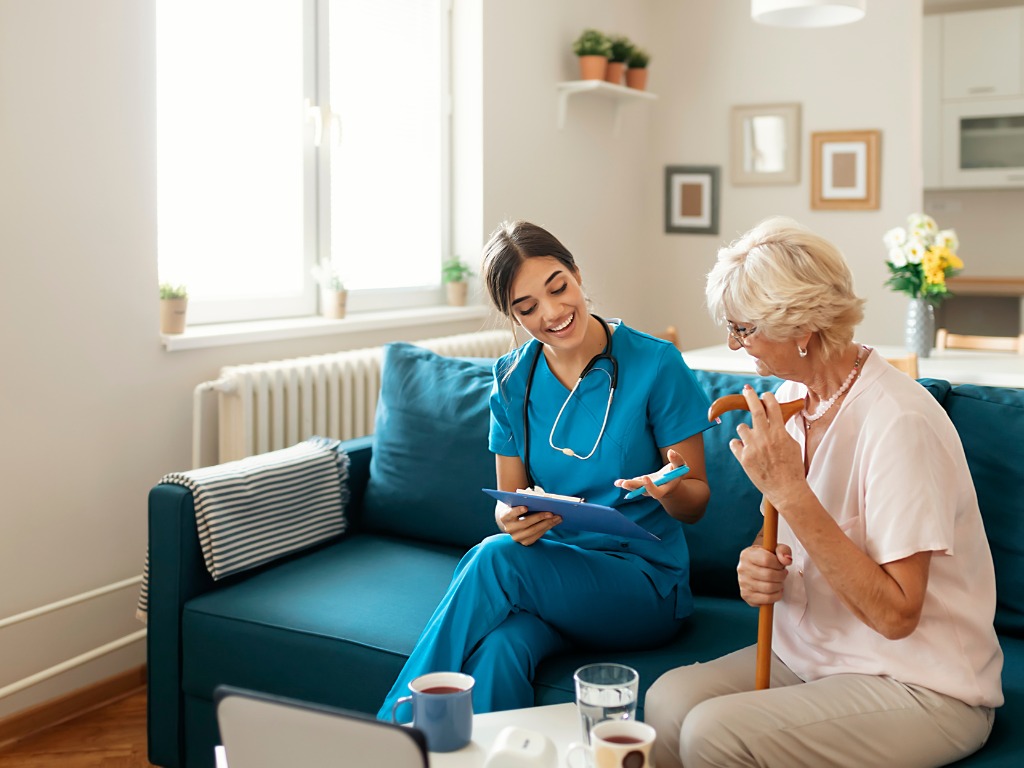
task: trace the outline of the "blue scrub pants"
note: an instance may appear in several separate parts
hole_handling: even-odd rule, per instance
[[[661,597],[645,574],[628,559],[543,538],[531,546],[520,545],[505,533],[488,537],[469,551],[458,564],[449,588],[428,623],[377,716],[390,721],[393,703],[408,693],[408,683],[422,674],[439,671],[462,671],[474,677],[473,711],[480,713],[533,706],[534,700],[532,681],[536,667],[547,656],[570,647],[601,649],[654,647],[666,643],[679,629],[683,620],[675,617],[676,594]],[[399,711],[400,719],[409,713]]]

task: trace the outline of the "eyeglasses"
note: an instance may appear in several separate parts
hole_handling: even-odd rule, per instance
[[[727,319],[726,324],[729,335],[735,341],[742,347],[746,347],[748,338],[757,332],[758,326],[747,326],[737,325]]]

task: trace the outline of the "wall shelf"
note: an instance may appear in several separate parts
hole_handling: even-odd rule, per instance
[[[558,109],[558,129],[564,129],[569,97],[577,95],[586,95],[608,99],[615,103],[614,133],[618,134],[621,123],[621,110],[625,104],[643,101],[653,101],[657,99],[657,95],[644,91],[599,80],[564,81],[557,84],[559,96]]]

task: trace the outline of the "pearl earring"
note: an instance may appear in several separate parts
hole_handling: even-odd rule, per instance
[[[804,358],[808,355],[808,350],[798,345],[797,347],[800,358]]]

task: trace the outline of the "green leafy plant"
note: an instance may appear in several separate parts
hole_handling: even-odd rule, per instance
[[[608,57],[612,54],[612,46],[608,37],[601,32],[595,29],[585,29],[573,43],[573,51],[578,56],[594,55]]]
[[[627,66],[634,69],[642,69],[647,67],[650,60],[650,56],[644,49],[634,46],[630,52],[626,60]]]
[[[170,283],[160,283],[159,287],[161,299],[188,299],[187,289],[185,285],[174,285]]]
[[[461,282],[474,275],[467,263],[457,256],[453,256],[442,262],[442,283],[446,284],[456,282]]]
[[[323,259],[311,268],[311,272],[314,278],[322,289],[338,292],[346,290],[344,282],[332,263],[330,259]]]
[[[610,40],[611,51],[609,59],[612,62],[616,62],[625,63],[634,49],[633,43],[625,36],[612,36]]]

